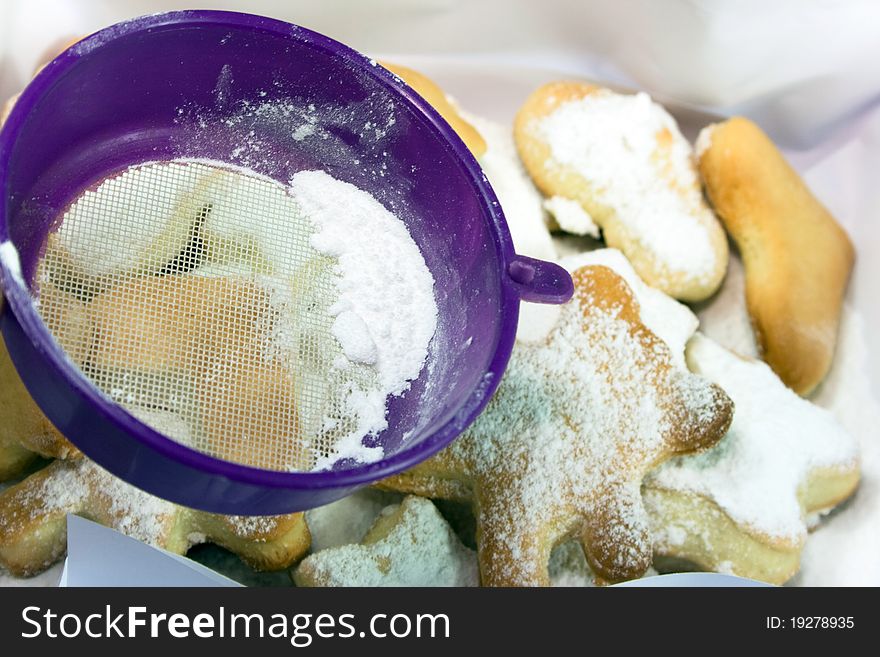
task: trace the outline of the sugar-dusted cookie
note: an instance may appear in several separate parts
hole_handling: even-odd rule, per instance
[[[461,115],[456,105],[436,83],[425,75],[407,67],[386,62],[381,62],[382,66],[393,73],[411,87],[440,114],[459,136],[475,157],[480,158],[486,151],[486,143],[479,131]]]
[[[658,556],[684,559],[704,568],[782,584],[796,572],[807,533],[806,514],[826,512],[851,495],[860,480],[856,440],[840,426],[829,412],[803,400],[787,388],[765,363],[738,356],[698,333],[688,345],[687,357],[690,368],[722,387],[736,404],[733,422],[725,438],[705,453],[685,456],[668,461],[647,477],[643,492],[655,535],[655,549]]]
[[[402,500],[402,495],[373,488],[363,488],[348,496],[324,506],[315,508],[306,512],[306,518],[311,535],[311,551],[316,552],[360,542],[374,523],[383,509]]]
[[[676,366],[668,347],[641,322],[639,306],[626,282],[606,266],[586,266],[574,270],[575,295],[564,307],[553,331],[542,343],[518,344],[495,396],[479,419],[453,444],[425,463],[383,482],[386,487],[436,497],[471,501],[475,509],[481,578],[484,585],[548,585],[548,560],[553,546],[570,536],[579,537],[590,565],[602,580],[613,581],[639,576],[651,563],[651,536],[639,489],[645,472],[675,454],[688,453],[713,444],[726,432],[733,405],[719,388]]]
[[[431,502],[420,497],[408,496],[399,504],[386,507],[359,544],[345,545],[319,551],[303,560],[293,573],[294,582],[299,586],[476,586],[479,580],[476,555],[472,550],[464,546]]]
[[[646,284],[638,275],[631,264],[618,249],[606,248],[566,257],[559,263],[570,271],[589,265],[602,265],[611,269],[625,280],[633,293],[639,307],[641,322],[668,346],[674,365],[686,370],[685,347],[698,328],[699,321],[690,308],[658,290]]]
[[[704,201],[688,142],[683,138],[673,118],[645,94],[623,95],[583,82],[556,82],[539,87],[526,101],[515,119],[514,133],[521,158],[536,184],[548,196],[576,200],[602,231],[607,244],[623,251],[645,282],[681,300],[695,301],[707,298],[719,287],[727,266],[728,248],[724,230]]]
[[[69,458],[78,457],[80,453],[51,423],[44,415],[30,395],[19,377],[12,362],[2,337],[0,337],[0,481],[18,476],[39,454],[46,457]]]
[[[835,347],[842,302],[854,261],[854,249],[846,233],[827,210],[814,196],[769,138],[752,121],[738,117],[704,129],[698,140],[699,168],[709,199],[739,247],[745,265],[747,305],[762,356],[786,384],[801,395],[809,394],[824,377],[830,367]]]
[[[307,551],[309,543],[309,532],[302,514],[258,517],[223,516],[184,508],[142,492],[103,470],[88,459],[83,458],[75,461],[55,461],[14,486],[0,492],[0,564],[17,576],[32,575],[46,569],[63,555],[66,545],[66,513],[80,514],[154,546],[182,554],[195,544],[206,542],[216,543],[236,553],[247,563],[257,569],[280,569],[288,567]]]

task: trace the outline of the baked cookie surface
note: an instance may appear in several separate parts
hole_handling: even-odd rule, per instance
[[[769,138],[750,120],[736,117],[704,129],[698,140],[698,161],[707,196],[740,249],[745,267],[747,305],[762,356],[786,384],[801,395],[809,394],[825,376],[832,363],[844,295],[854,262],[854,249],[846,233],[828,211],[814,196]]]
[[[607,245],[622,250],[644,281],[674,297],[688,301],[704,300],[717,290],[726,271],[728,255],[727,239],[720,224],[704,201],[688,142],[682,137],[673,118],[645,94],[622,95],[594,85],[577,82],[554,82],[539,88],[525,101],[515,120],[514,133],[521,158],[538,187],[547,196],[575,200],[601,229]]]
[[[674,365],[669,348],[641,323],[638,304],[625,280],[603,265],[581,267],[574,271],[575,297],[564,307],[556,326],[544,343],[517,345],[503,380],[485,412],[460,438],[438,455],[407,472],[382,482],[388,488],[429,496],[472,502],[475,509],[481,580],[484,585],[548,585],[548,563],[552,548],[570,535],[579,537],[591,567],[604,582],[640,576],[651,563],[651,536],[640,493],[641,478],[650,469],[672,456],[710,446],[724,434],[730,421],[733,405],[720,389]]]

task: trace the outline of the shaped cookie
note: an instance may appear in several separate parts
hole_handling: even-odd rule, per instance
[[[19,377],[11,360],[2,337],[0,337],[0,481],[14,478],[23,472],[38,456],[62,458],[76,458],[81,454],[51,423],[45,416],[30,395]]]
[[[746,270],[746,299],[755,334],[762,356],[786,384],[801,395],[808,395],[826,375],[833,358],[843,297],[854,262],[854,249],[846,233],[827,210],[814,196],[771,141],[755,124],[744,118],[737,117],[705,129],[698,139],[698,164],[708,197],[740,249]]]
[[[94,381],[128,407],[169,408],[201,431],[171,437],[224,459],[271,469],[291,468],[306,469],[311,465],[311,455],[300,436],[295,380],[285,364],[266,357],[266,333],[276,319],[270,306],[269,293],[250,278],[184,276],[140,277],[101,293],[87,307],[95,330],[89,361]]]
[[[519,153],[534,181],[545,195],[577,201],[590,218],[601,227],[607,245],[621,249],[644,281],[681,300],[696,301],[709,297],[720,285],[727,267],[728,252],[727,239],[721,226],[704,201],[689,145],[680,133],[674,119],[646,94],[622,95],[594,85],[577,82],[558,82],[545,85],[532,93],[516,116],[514,132]]]
[[[360,543],[326,549],[309,556],[292,573],[297,586],[475,586],[479,582],[476,554],[464,546],[431,502],[420,497],[408,496],[399,504],[386,507]]]
[[[425,75],[407,67],[386,62],[380,62],[382,66],[393,73],[411,87],[440,114],[459,136],[476,158],[482,157],[486,151],[486,143],[479,131],[461,115],[456,105],[436,83]]]
[[[606,582],[640,576],[651,563],[651,535],[639,488],[646,472],[675,454],[688,453],[714,444],[728,429],[733,405],[719,388],[675,366],[668,347],[642,323],[638,304],[626,282],[606,266],[586,266],[574,270],[575,293],[572,302],[564,306],[555,328],[542,343],[520,344],[515,348],[506,374],[484,413],[460,438],[433,458],[407,472],[382,482],[388,488],[434,497],[470,501],[475,509],[481,580],[484,585],[548,585],[548,560],[553,547],[571,535],[579,538],[592,569]]]
[[[144,493],[109,474],[87,459],[73,461],[55,461],[14,486],[0,492],[0,564],[17,576],[29,576],[46,569],[62,556],[66,548],[66,514],[80,514],[147,543],[183,555],[195,544],[206,542],[216,543],[234,552],[255,569],[280,569],[288,567],[307,551],[309,543],[309,532],[302,514],[259,517],[223,516],[184,508]]]
[[[690,368],[722,387],[737,404],[732,424],[725,438],[707,452],[677,458],[662,465],[645,480],[644,495],[655,537],[655,551],[659,557],[683,559],[703,568],[781,584],[797,572],[800,554],[807,536],[807,515],[826,512],[851,495],[860,480],[856,441],[826,411],[804,400],[787,388],[765,363],[738,356],[698,333],[688,345],[687,356]]]

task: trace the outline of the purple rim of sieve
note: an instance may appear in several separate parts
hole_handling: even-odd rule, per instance
[[[12,312],[1,312],[0,320],[14,364],[21,373],[27,368],[44,368],[41,372],[25,378],[29,388],[42,383],[65,385],[94,414],[126,434],[141,447],[158,454],[163,465],[178,466],[175,475],[224,477],[223,496],[237,484],[243,485],[241,502],[200,499],[189,493],[174,494],[172,501],[226,513],[249,514],[284,513],[326,504],[362,486],[397,473],[424,461],[450,443],[482,412],[499,383],[512,351],[517,325],[520,300],[558,304],[570,300],[574,288],[569,274],[558,265],[517,255],[499,202],[472,153],[436,110],[397,77],[362,54],[321,34],[278,20],[236,12],[195,10],[171,12],[132,19],[109,27],[88,36],[56,57],[24,89],[0,133],[0,188],[6,189],[9,182],[9,159],[24,122],[34,105],[81,57],[117,38],[170,25],[221,25],[294,37],[363,69],[390,94],[403,98],[408,106],[426,118],[455,156],[458,165],[467,175],[485,216],[491,220],[495,252],[505,272],[501,272],[499,307],[502,315],[494,351],[481,384],[469,394],[453,417],[427,437],[378,462],[339,470],[292,473],[266,470],[217,459],[163,436],[108,399],[69,359],[55,341],[35,309],[30,292],[5,259],[0,260],[3,293]],[[0,244],[9,240],[6,198],[0,204]],[[287,493],[299,490],[313,492],[309,503]],[[124,468],[109,468],[118,476],[126,480]]]

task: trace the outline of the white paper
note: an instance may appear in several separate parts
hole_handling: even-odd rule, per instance
[[[108,528],[74,515],[67,515],[68,554],[59,586],[73,587],[94,586],[123,587],[239,587],[239,584],[189,559],[148,545]]]
[[[627,588],[684,587],[694,588],[705,587],[771,587],[772,585],[762,582],[726,574],[697,572],[690,573],[678,573],[648,577],[621,583],[613,586]]]

